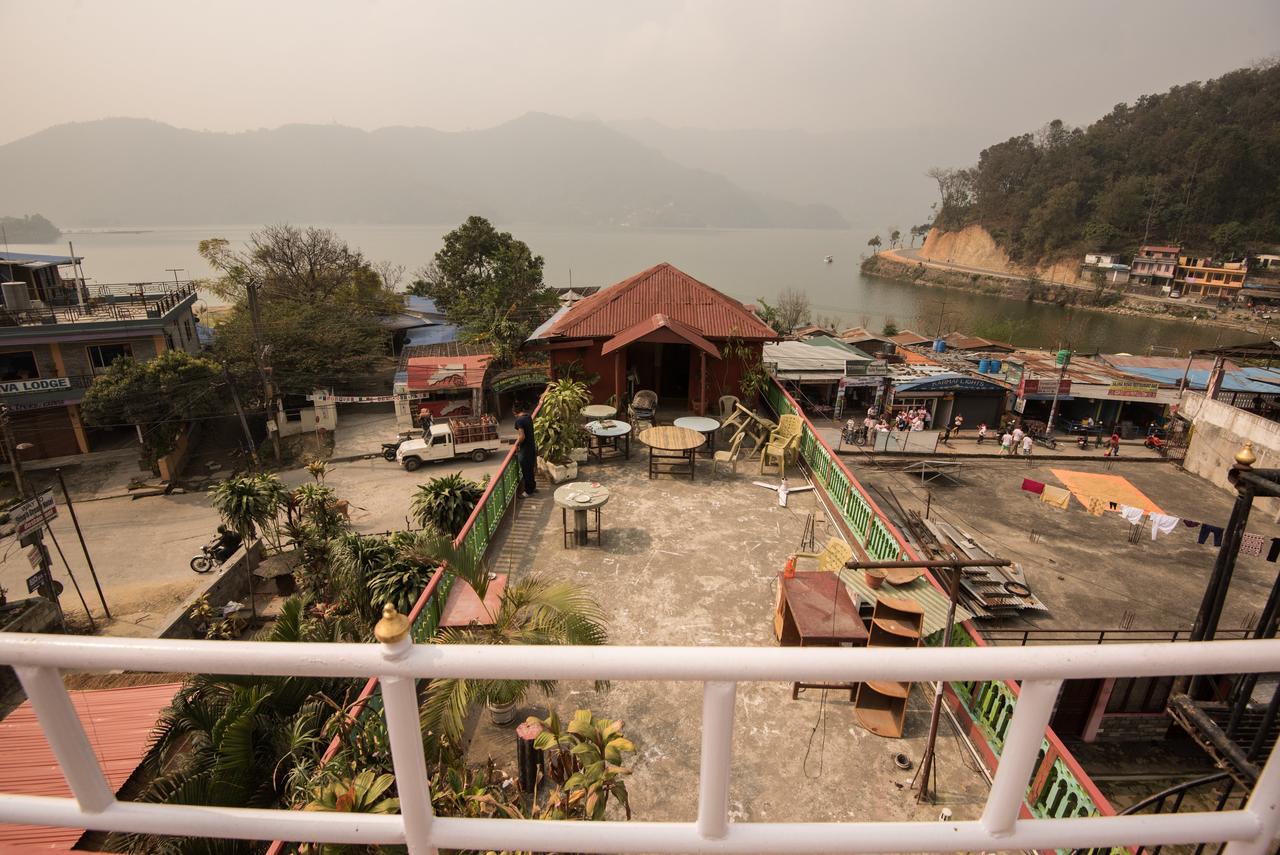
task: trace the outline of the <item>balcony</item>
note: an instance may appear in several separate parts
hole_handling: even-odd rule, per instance
[[[127,285],[100,285],[87,287],[87,298],[81,302],[67,300],[65,305],[38,305],[26,310],[0,308],[0,330],[19,328],[37,328],[62,325],[158,320],[163,318],[179,306],[195,300],[196,292],[193,283],[138,283]]]

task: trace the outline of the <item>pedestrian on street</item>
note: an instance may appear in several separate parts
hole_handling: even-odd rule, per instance
[[[1118,429],[1114,429],[1110,438],[1108,451],[1106,452],[1106,456],[1119,457],[1120,437],[1118,433]]]
[[[1012,454],[1013,442],[1012,434],[1006,430],[1006,431],[1001,438],[1001,453],[1008,455]]]
[[[522,477],[522,486],[521,497],[537,494],[536,479],[536,470],[537,452],[533,421],[528,412],[528,406],[521,401],[515,405],[515,428],[517,432],[516,446]]]
[[[963,424],[963,415],[956,415],[954,420],[952,434],[958,438]]]
[[[425,436],[429,436],[433,421],[433,414],[425,402],[420,407],[418,414],[419,426],[423,431]]]
[[[988,429],[986,423],[984,422],[979,424],[977,435],[977,443],[980,445],[984,443],[987,435]]]
[[[1024,435],[1021,441],[1022,454],[1025,456],[1030,456],[1032,452],[1033,440],[1030,435]]]
[[[1025,433],[1020,424],[1012,430],[1012,439],[1015,447],[1020,446],[1024,438]]]

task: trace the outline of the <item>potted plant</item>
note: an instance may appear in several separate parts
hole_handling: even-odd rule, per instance
[[[550,384],[545,391],[534,425],[536,443],[547,472],[553,484],[576,478],[578,465],[574,457],[574,451],[585,446],[586,435],[582,423],[581,409],[591,402],[587,387],[581,382],[566,378]]]

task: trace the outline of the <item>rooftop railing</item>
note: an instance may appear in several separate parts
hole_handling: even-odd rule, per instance
[[[409,636],[378,645],[165,640],[7,634],[0,636],[0,663],[13,665],[73,795],[72,799],[2,793],[0,821],[151,834],[254,840],[283,839],[348,844],[402,844],[414,855],[448,849],[595,852],[889,852],[1074,848],[1226,842],[1229,855],[1269,853],[1280,826],[1280,763],[1272,753],[1246,805],[1234,811],[1044,819],[1025,817],[1023,797],[1034,776],[1042,774],[1045,730],[1064,679],[1280,671],[1280,645],[1269,640],[1002,648],[809,648],[537,647],[414,644]],[[401,810],[397,816],[119,802],[108,785],[62,681],[60,669],[162,671],[344,678],[378,677]],[[450,677],[489,679],[684,681],[703,683],[697,816],[694,822],[584,822],[434,817],[419,722],[415,680]],[[972,821],[783,823],[731,821],[728,813],[734,750],[766,750],[760,744],[736,745],[732,736],[738,682],[795,682],[938,681],[992,685],[1022,681],[1004,738],[1001,758],[980,817]]]
[[[197,292],[191,283],[139,283],[132,285],[108,285],[88,286],[88,299],[60,305],[35,305],[27,309],[0,307],[0,327],[21,327],[153,319],[162,318]]]

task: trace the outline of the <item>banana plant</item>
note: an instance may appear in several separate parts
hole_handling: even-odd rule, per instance
[[[574,819],[603,820],[611,797],[623,808],[627,820],[632,817],[624,778],[632,772],[624,766],[624,754],[635,753],[635,746],[623,733],[624,721],[594,716],[590,709],[578,709],[566,727],[562,729],[560,719],[553,710],[546,720],[531,716],[526,722],[542,727],[533,745],[546,753],[546,778],[553,786],[544,815],[545,819]]]

